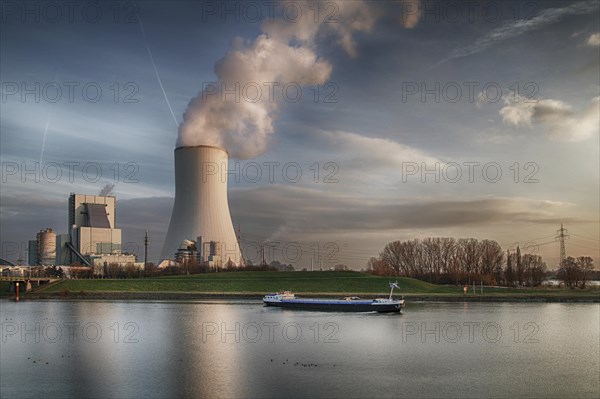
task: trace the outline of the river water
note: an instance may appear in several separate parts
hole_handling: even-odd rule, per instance
[[[87,398],[266,397],[378,397],[460,397],[591,398],[600,396],[600,304],[432,303],[409,303],[401,315],[306,312],[263,307],[259,301],[225,301],[150,302],[122,301],[70,301],[0,302],[2,337],[0,356],[0,396],[4,398],[59,397]]]

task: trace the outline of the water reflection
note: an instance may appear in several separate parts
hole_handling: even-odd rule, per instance
[[[600,305],[548,304],[409,303],[403,315],[355,314],[293,311],[260,306],[260,302],[87,302],[0,302],[3,340],[0,355],[0,397],[134,397],[154,398],[177,397],[515,397],[598,397]],[[27,328],[26,334],[10,334],[10,327]],[[59,337],[52,328],[55,324],[63,327]],[[71,341],[67,325],[75,326]]]

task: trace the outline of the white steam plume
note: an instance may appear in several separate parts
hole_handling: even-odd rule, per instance
[[[115,184],[113,184],[107,183],[99,192],[98,196],[107,196],[111,195],[115,186]]]
[[[352,37],[352,31],[369,31],[375,20],[374,12],[362,2],[325,2],[318,6],[323,7],[325,3],[337,5],[338,13],[333,21],[324,22],[323,16],[315,22],[315,15],[309,11],[315,8],[314,1],[292,2],[303,9],[302,14],[292,22],[282,19],[267,20],[261,27],[263,33],[251,41],[235,37],[230,49],[223,58],[216,63],[215,70],[218,80],[190,101],[179,130],[177,146],[213,145],[226,148],[232,157],[243,159],[253,158],[266,151],[269,139],[274,132],[273,121],[281,96],[282,87],[289,84],[303,86],[326,83],[331,74],[332,66],[327,60],[317,57],[315,40],[321,29],[328,29],[339,38],[338,42],[352,58],[357,55],[356,44]]]

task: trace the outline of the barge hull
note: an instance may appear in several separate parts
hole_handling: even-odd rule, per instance
[[[308,302],[283,301],[281,302],[265,302],[266,306],[272,306],[284,308],[320,311],[349,312],[377,312],[381,313],[400,312],[402,308],[402,304],[382,304],[360,303],[314,303]]]

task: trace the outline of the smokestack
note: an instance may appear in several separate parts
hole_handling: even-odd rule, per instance
[[[173,259],[178,248],[183,240],[195,240],[201,236],[204,243],[215,242],[217,248],[214,254],[202,254],[206,257],[210,255],[220,256],[220,264],[224,265],[230,260],[239,266],[241,258],[240,249],[235,234],[228,206],[227,183],[228,154],[223,148],[212,146],[200,145],[179,147],[175,149],[175,200],[171,219],[168,231],[161,255],[161,259]]]

